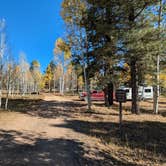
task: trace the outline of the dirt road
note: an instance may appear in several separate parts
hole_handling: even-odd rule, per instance
[[[31,105],[30,109],[26,113],[14,112],[1,112],[0,115],[0,166],[20,166],[24,165],[31,166],[43,166],[47,165],[52,166],[59,166],[100,165],[111,165],[111,163],[104,160],[105,153],[103,153],[101,144],[99,149],[99,145],[95,138],[90,137],[85,134],[78,132],[72,129],[71,124],[67,124],[66,121],[69,121],[75,117],[72,117],[72,112],[77,110],[71,110],[74,109],[70,99],[66,99],[57,96],[49,95],[50,96],[45,96],[43,100],[33,106]],[[112,165],[116,165],[117,161],[112,160]],[[104,146],[103,148],[104,152],[106,150]],[[79,103],[76,102],[77,108]]]
[[[9,102],[9,108],[13,111],[9,112],[5,111],[0,111],[0,166],[144,166],[159,166],[166,162],[165,157],[166,153],[165,148],[166,148],[165,139],[166,121],[165,100],[161,101],[163,112],[159,115],[154,116],[146,107],[145,112],[140,115],[133,115],[128,109],[128,103],[124,107],[123,118],[124,142],[120,141],[119,134],[117,103],[111,108],[105,108],[102,103],[98,102],[92,106],[93,112],[90,113],[86,112],[86,104],[73,97],[64,97],[47,94],[43,96],[43,99],[14,99]],[[148,106],[149,109],[152,104],[151,102],[143,102],[140,107]]]

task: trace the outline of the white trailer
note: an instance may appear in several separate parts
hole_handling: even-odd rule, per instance
[[[141,94],[139,94],[143,100],[146,99],[153,99],[153,87],[152,86],[148,86],[144,87],[140,86],[142,87],[139,87],[139,93]]]
[[[153,99],[153,87],[152,86],[148,86],[144,87],[145,86],[139,86],[138,91],[138,96],[142,99],[144,100],[149,99]],[[127,100],[132,100],[132,88],[128,87],[121,87],[118,89],[122,89],[126,91],[126,96]]]

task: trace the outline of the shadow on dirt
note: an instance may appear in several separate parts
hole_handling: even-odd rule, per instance
[[[74,131],[82,133],[96,137],[101,139],[104,143],[115,142],[113,143],[122,144],[123,147],[127,144],[130,148],[137,148],[147,150],[152,153],[159,155],[166,156],[166,140],[165,142],[166,134],[166,123],[145,121],[143,122],[124,122],[123,127],[123,140],[125,141],[120,141],[119,132],[119,126],[117,123],[109,122],[101,122],[96,118],[98,120],[97,122],[73,120],[67,120],[65,125],[57,125],[54,127],[61,127],[73,129]],[[99,112],[85,113],[86,107],[86,103],[82,102],[70,101],[66,102],[37,100],[18,99],[16,100],[9,100],[9,109],[24,113],[33,116],[38,116],[44,118],[54,118],[63,117],[67,119],[75,117],[81,114],[84,116],[95,116],[99,117],[105,115],[118,116],[118,112],[116,113]],[[164,112],[160,114],[165,117],[166,115]]]
[[[158,105],[159,104],[166,104],[166,102],[164,101],[159,101]],[[145,100],[148,101],[146,102],[153,103],[153,101],[151,100]]]
[[[34,142],[30,144],[26,143],[21,143],[15,140],[16,137],[23,138],[23,139],[32,140],[32,136],[25,136],[23,133],[15,131],[11,131],[0,130],[0,140],[1,138],[0,147],[0,165],[7,166],[28,166],[26,165],[35,166],[49,166],[53,165],[68,166],[98,166],[105,165],[112,166],[116,165],[127,166],[134,165],[127,162],[123,162],[116,159],[109,154],[105,152],[99,151],[96,154],[94,159],[94,157],[90,158],[90,155],[87,155],[89,151],[85,151],[83,148],[83,143],[79,142],[75,140],[63,139],[46,139],[36,138],[33,140]]]
[[[141,114],[147,114],[152,115],[152,114],[156,115],[152,109],[148,109],[150,110],[143,108],[140,109]],[[166,109],[165,107],[162,108],[165,108],[165,110],[159,110],[159,113],[158,114],[164,117],[166,117]],[[161,107],[160,106],[160,108],[161,108]]]
[[[166,117],[166,112],[161,112],[160,114],[164,117]]]
[[[85,111],[86,107],[86,103],[74,102],[70,101],[66,102],[52,101],[47,101],[36,99],[38,100],[24,99],[10,99],[8,108],[12,111],[24,113],[34,116],[39,116],[44,118],[48,118],[67,117],[73,117],[74,115],[75,114],[80,113]]]
[[[53,101],[46,101],[39,99],[34,100],[28,99],[10,99],[8,108],[12,111],[24,113],[34,116],[39,116],[43,118],[47,118],[70,117],[74,117],[81,113],[82,114],[83,114],[86,116],[97,116],[97,118],[102,118],[99,116],[105,116],[109,115],[114,116],[118,116],[118,111],[117,112],[117,113],[108,112],[104,112],[96,111],[88,112],[86,111],[87,107],[86,103],[85,102],[75,101],[65,101],[60,102],[55,100]],[[111,108],[118,110],[117,103]],[[99,103],[95,102],[94,105],[97,106],[101,104],[102,103]],[[4,100],[3,102],[2,107],[4,107]]]
[[[82,114],[86,113],[85,111],[87,108],[86,103],[84,102],[74,100],[72,101],[64,101],[60,102],[55,100],[51,101],[47,101],[39,99],[10,99],[8,108],[13,111],[25,113],[34,116],[39,116],[44,118],[48,118],[67,117],[76,117],[74,116],[80,113]],[[94,112],[92,111],[90,115],[95,114],[99,116],[106,115],[118,116],[118,103],[115,102],[113,106],[111,106],[111,109],[117,110],[117,113],[113,113],[105,111],[105,112],[96,111]],[[153,114],[153,111],[150,109],[140,108],[141,113],[149,114]],[[103,102],[94,102],[95,107],[96,106],[105,107]],[[165,117],[166,115],[166,110],[163,110],[159,111],[159,114]],[[126,110],[131,110],[130,105],[128,106],[124,105],[123,108]],[[3,99],[2,101],[2,107],[4,107],[4,105],[5,101]],[[164,106],[160,106],[162,109],[162,107],[165,108]]]
[[[83,133],[87,135],[94,136],[101,139],[104,143],[115,142],[113,143],[121,144],[121,146],[127,145],[128,146],[133,149],[133,148],[137,148],[141,149],[146,150],[155,154],[166,156],[166,150],[165,152],[166,146],[166,140],[165,142],[166,134],[166,123],[154,122],[144,121],[146,122],[126,122],[126,120],[123,124],[123,141],[120,141],[119,128],[119,127],[118,123],[108,122],[91,122],[75,120],[70,120],[72,121],[67,121],[66,125],[53,125],[56,127],[70,128],[77,132]]]

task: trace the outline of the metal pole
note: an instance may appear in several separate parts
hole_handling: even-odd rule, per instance
[[[122,102],[119,102],[119,124],[120,136],[122,139]]]

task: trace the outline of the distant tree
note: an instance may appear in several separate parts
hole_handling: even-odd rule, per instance
[[[54,91],[55,92],[56,76],[55,74],[56,70],[56,65],[54,61],[52,60],[50,63],[51,70],[53,77],[51,81],[51,90],[53,87]]]
[[[30,71],[34,81],[34,85],[33,90],[34,92],[38,92],[40,88],[41,81],[42,77],[40,71],[40,63],[36,60],[35,60],[31,62]]]
[[[65,74],[65,87],[69,92],[69,90],[73,92],[73,95],[74,93],[77,89],[77,85],[78,81],[77,80],[77,76],[76,71],[74,66],[70,63],[67,67],[67,70]]]
[[[166,90],[166,68],[162,70],[161,69],[160,76],[160,83],[161,87],[165,88]]]
[[[3,68],[3,59],[5,54],[6,48],[6,35],[5,28],[6,24],[4,19],[0,20],[0,109],[2,105],[2,80],[3,78],[2,76],[3,72],[2,74]]]
[[[24,94],[28,93],[28,89],[29,85],[32,81],[33,79],[29,69],[30,69],[30,64],[27,62],[25,53],[21,52],[19,56],[20,56],[19,59],[19,66],[20,70],[19,81],[19,90],[22,95],[26,95]]]
[[[159,105],[160,87],[160,83],[163,78],[164,78],[162,74],[160,74],[160,63],[163,58],[166,57],[165,54],[165,48],[166,44],[165,39],[166,41],[166,34],[165,36],[166,30],[165,31],[166,15],[166,1],[164,0],[159,0],[158,4],[155,7],[155,8],[153,12],[155,18],[154,21],[155,22],[154,25],[158,33],[156,37],[156,41],[159,43],[155,46],[157,46],[157,51],[155,53],[154,57],[154,61],[155,71],[153,75],[154,75],[154,93],[153,104],[154,102],[153,109],[155,114],[158,114]]]
[[[129,87],[131,78],[130,71],[131,73],[130,68],[130,66],[126,63],[124,63],[123,66],[122,66],[120,71],[119,72],[119,78],[118,79],[119,85],[128,85]]]
[[[81,89],[82,90],[84,86],[85,82],[84,84],[85,81],[83,75],[83,69],[82,65],[78,63],[79,64],[73,64],[73,67],[76,75],[77,83],[77,87],[76,88],[78,93],[79,89]]]
[[[88,110],[91,110],[91,106],[90,87],[90,76],[89,69],[91,68],[88,68],[90,60],[90,57],[88,53],[90,49],[89,41],[87,38],[88,36],[86,32],[85,28],[82,24],[83,18],[86,17],[87,13],[86,12],[88,6],[86,0],[80,0],[76,1],[72,0],[64,0],[62,3],[62,9],[61,14],[66,23],[68,34],[68,41],[70,45],[72,54],[72,61],[74,61],[74,64],[77,64],[82,66],[83,70],[83,74],[85,86],[85,89],[87,93],[87,100]]]
[[[68,65],[70,61],[71,55],[71,53],[69,45],[66,44],[65,41],[64,42],[62,38],[58,38],[56,41],[54,51],[54,58],[56,63],[61,66],[62,74],[61,72],[60,83],[60,92],[63,96],[64,92],[65,80],[65,73]]]
[[[15,94],[17,94],[18,96],[19,92],[20,80],[19,82],[20,78],[20,66],[19,65],[15,65],[14,67],[12,76],[13,76],[12,88],[12,92],[13,96]]]
[[[50,64],[49,64],[46,69],[44,76],[45,81],[46,85],[48,85],[49,92],[51,92],[51,81],[53,78],[53,74],[52,73]]]
[[[5,109],[7,110],[8,109],[8,105],[9,95],[11,92],[13,79],[12,74],[14,74],[14,64],[11,62],[7,64],[6,73],[6,80],[5,78],[6,86],[6,94]]]
[[[64,19],[69,30],[69,41],[71,41],[72,55],[74,55],[73,59],[77,62],[86,64],[84,68],[85,73],[86,73],[90,79],[97,75],[99,76],[103,84],[108,100],[112,105],[113,97],[108,95],[113,92],[112,85],[117,82],[116,78],[118,78],[117,70],[120,63],[128,63],[130,70],[130,84],[132,88],[132,107],[131,109],[132,113],[139,113],[138,100],[139,102],[138,91],[138,85],[144,83],[147,69],[149,64],[153,64],[151,59],[155,59],[154,57],[163,51],[165,41],[164,28],[159,27],[159,22],[154,21],[158,17],[154,17],[158,12],[161,17],[161,7],[156,8],[160,10],[155,11],[154,8],[158,6],[158,2],[165,5],[165,1],[148,0],[145,2],[144,0],[122,1],[106,0],[98,1],[86,0],[80,1],[68,0],[64,0],[62,4],[62,16]],[[79,46],[81,46],[76,43],[81,43],[82,48],[78,50]],[[161,23],[162,20],[158,19]]]

